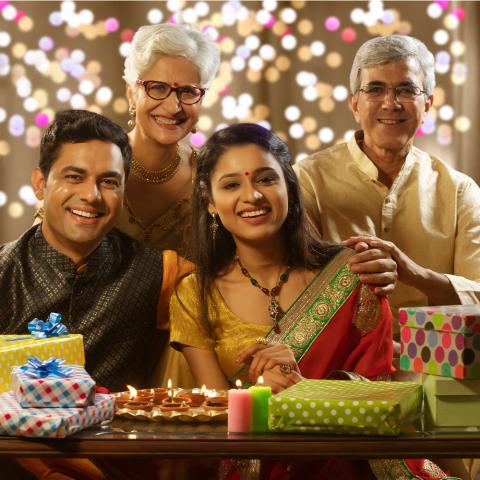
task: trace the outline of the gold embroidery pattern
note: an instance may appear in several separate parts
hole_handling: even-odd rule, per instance
[[[403,461],[394,459],[377,459],[373,460],[369,460],[369,465],[377,480],[412,480],[416,477],[414,477],[406,472]]]
[[[288,344],[292,347],[297,361],[301,360],[311,344],[325,328],[331,319],[346,300],[358,283],[358,276],[352,272],[346,263],[353,252],[346,249],[338,253],[316,277],[305,291],[286,313],[280,322],[282,332],[278,335],[272,330],[267,337],[271,341]]]
[[[218,480],[224,480],[228,478],[233,469],[238,473],[241,480],[259,480],[260,476],[261,467],[261,463],[259,459],[231,459],[228,461],[222,460],[220,463],[218,473]]]
[[[427,459],[423,459],[423,462],[422,471],[427,474],[432,478],[439,479],[444,479],[446,475],[444,471],[437,465],[433,462]]]
[[[377,459],[373,460],[369,460],[369,464],[377,480],[419,480],[420,478],[412,473],[405,462],[403,460],[395,459]],[[422,472],[428,474],[432,480],[441,480],[446,478],[446,474],[434,463],[427,459],[419,460],[423,462],[422,469],[421,467]]]
[[[356,308],[356,311],[353,317],[352,322],[358,329],[361,332],[362,336],[365,335],[375,328],[379,320],[380,310],[378,299],[368,286],[362,284]]]

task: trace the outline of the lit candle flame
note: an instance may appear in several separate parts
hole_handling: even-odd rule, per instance
[[[131,400],[135,399],[137,395],[137,391],[134,387],[130,385],[126,385],[130,393],[129,399]]]
[[[206,395],[205,394],[207,389],[205,384],[203,384],[200,390],[200,394]]]
[[[237,379],[236,381],[236,385],[237,389],[241,389],[242,387],[242,383],[240,379]]]
[[[264,384],[264,380],[263,376],[259,376],[257,380],[257,384],[259,385],[263,385]]]
[[[153,396],[154,394],[154,389],[152,388],[151,387],[150,392]]]
[[[172,380],[169,378],[167,382],[167,387],[169,390],[172,389]]]

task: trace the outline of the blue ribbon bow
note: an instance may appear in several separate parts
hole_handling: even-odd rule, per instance
[[[61,323],[62,317],[60,313],[50,313],[47,321],[43,321],[37,318],[34,319],[28,323],[28,329],[31,335],[38,339],[53,337],[55,337],[68,334],[68,330],[66,326]]]
[[[36,357],[30,357],[26,365],[21,366],[20,370],[26,375],[33,378],[43,378],[49,376],[64,378],[71,376],[73,370],[69,367],[63,366],[64,359],[58,359],[54,357],[42,362]]]

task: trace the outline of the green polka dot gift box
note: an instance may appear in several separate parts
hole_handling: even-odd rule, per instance
[[[400,308],[399,315],[401,347],[400,366],[401,370],[420,372],[460,379],[480,379],[480,305],[461,305],[457,306],[445,306],[406,308]]]
[[[269,399],[269,429],[274,431],[297,432],[310,432],[361,435],[398,435],[405,424],[420,416],[422,405],[422,387],[414,382],[365,382],[334,380],[304,380]]]
[[[67,364],[85,365],[85,360],[83,340],[83,336],[79,334],[69,334],[55,337],[41,339],[37,339],[29,335],[0,335],[0,393],[10,390],[12,368],[26,364],[30,357],[36,357],[42,361],[48,360],[50,357],[63,358]]]

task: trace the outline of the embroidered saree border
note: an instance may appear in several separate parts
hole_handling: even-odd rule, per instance
[[[281,333],[277,334],[273,329],[265,336],[270,342],[284,343],[290,345],[297,361],[301,360],[312,344],[323,331],[354,290],[359,281],[358,276],[352,272],[346,263],[348,259],[354,252],[346,249],[339,252],[312,281],[305,290],[288,310],[279,322]]]
[[[369,464],[373,472],[378,480],[420,480],[423,478],[428,478],[432,480],[440,480],[455,479],[455,477],[449,477],[434,463],[427,459],[418,459],[419,465],[422,475],[421,477],[412,472],[404,460],[400,459],[377,459],[373,460],[369,460]]]

